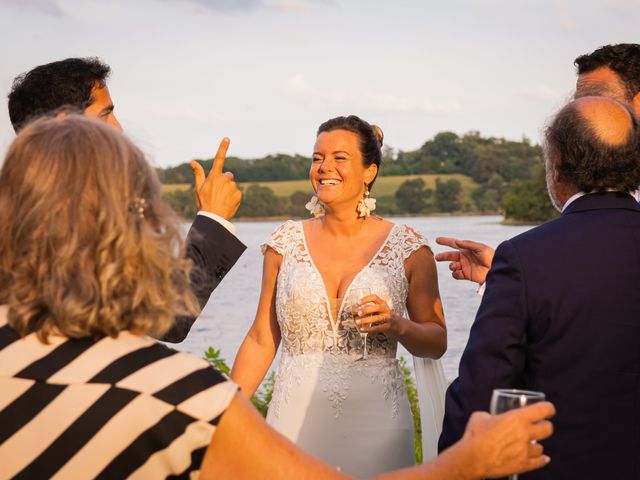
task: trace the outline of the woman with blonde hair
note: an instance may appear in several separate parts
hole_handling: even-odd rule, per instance
[[[344,478],[339,473],[302,452],[268,428],[248,402],[236,392],[238,387],[199,358],[169,349],[145,335],[149,333],[160,334],[170,327],[176,314],[193,312],[196,308],[189,284],[189,266],[184,259],[178,220],[161,199],[157,178],[139,150],[125,137],[107,125],[70,114],[64,118],[38,120],[24,128],[8,150],[0,175],[0,452],[0,478],[149,478],[188,477],[241,479],[258,478]],[[546,404],[497,418],[476,414],[464,439],[434,463],[391,475],[386,478],[474,478],[536,468],[544,463],[541,447],[528,443],[551,434],[550,422],[535,423],[553,413],[553,406]]]
[[[1,337],[0,364],[2,370],[0,412],[0,478],[18,476],[48,478],[56,472],[67,478],[103,477],[118,478],[137,473],[151,476],[182,473],[198,467],[192,456],[205,449],[215,427],[211,424],[237,389],[203,361],[171,350],[143,335],[162,335],[172,324],[176,315],[195,313],[198,308],[189,286],[189,264],[181,254],[183,242],[176,216],[161,199],[159,181],[141,152],[113,128],[71,114],[64,118],[36,121],[21,132],[9,149],[0,176],[0,298]],[[212,402],[204,408],[189,402],[199,393],[216,387],[219,406]]]

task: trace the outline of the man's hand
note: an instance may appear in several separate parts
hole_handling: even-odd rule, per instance
[[[459,445],[468,450],[472,456],[471,462],[476,468],[474,476],[478,478],[494,478],[506,476],[510,474],[527,472],[544,466],[550,461],[549,457],[543,454],[543,446],[536,442],[549,437],[553,432],[553,426],[551,422],[545,419],[552,417],[555,413],[555,407],[550,402],[541,402],[520,409],[516,409],[497,416],[492,416],[485,412],[475,412],[470,418],[464,435]]]
[[[453,279],[461,280],[467,280],[481,284],[485,283],[486,279],[487,273],[490,268],[495,252],[491,247],[481,243],[468,240],[462,240],[446,237],[436,237],[436,243],[456,249],[455,251],[449,251],[436,254],[435,259],[440,262],[445,261],[450,261],[449,268],[452,272]]]
[[[210,173],[206,177],[204,169],[201,164],[196,161],[189,162],[193,171],[195,182],[195,187],[196,205],[198,209],[216,214],[227,220],[231,220],[237,211],[242,197],[242,193],[238,188],[233,179],[233,174],[230,172],[223,173],[222,171],[227,152],[230,142],[229,138],[223,138],[217,151]]]

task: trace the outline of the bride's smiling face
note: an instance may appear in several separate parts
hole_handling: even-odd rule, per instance
[[[318,198],[323,204],[330,206],[336,206],[340,204],[353,204],[355,209],[355,204],[364,196],[364,185],[369,183],[374,179],[377,168],[374,164],[365,168],[360,149],[360,140],[357,134],[344,130],[333,130],[319,134],[315,143],[310,174],[310,180]]]

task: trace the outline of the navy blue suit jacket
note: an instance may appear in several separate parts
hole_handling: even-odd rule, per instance
[[[568,206],[560,217],[503,243],[498,247],[487,280],[487,286],[460,363],[459,376],[447,391],[444,424],[439,446],[441,450],[460,439],[470,414],[477,410],[488,410],[493,388],[520,388],[541,391],[556,405],[555,434],[543,444],[552,461],[540,471],[521,476],[525,479],[640,479],[640,206],[629,194],[597,193],[578,198]]]

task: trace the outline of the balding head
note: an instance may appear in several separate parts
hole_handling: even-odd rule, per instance
[[[640,155],[638,127],[632,115],[625,106],[610,98],[593,96],[579,98],[566,105],[553,119],[545,134],[545,155],[548,185],[555,206],[562,206],[570,194],[578,192],[611,191],[632,192],[640,183]]]
[[[628,109],[618,102],[610,98],[595,96],[591,96],[578,99],[573,103],[575,109],[586,125],[592,132],[597,141],[608,147],[616,147],[625,143],[634,132],[634,126],[632,117]]]

